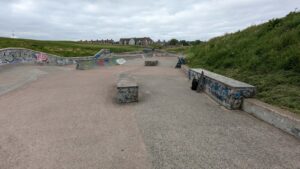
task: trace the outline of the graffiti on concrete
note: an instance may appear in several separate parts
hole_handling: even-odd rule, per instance
[[[243,99],[243,98],[247,98],[252,97],[255,95],[255,88],[244,87],[238,88],[240,87],[232,87],[207,76],[205,76],[204,79],[204,88],[205,92],[212,96],[214,99],[226,107],[230,109],[239,109],[241,106]],[[197,80],[200,76],[200,73],[189,70],[187,75],[188,75],[191,80],[194,76]]]
[[[119,103],[126,103],[137,102],[138,100],[138,88],[139,88],[137,83],[136,82],[135,78],[132,77],[127,75],[128,74],[121,74],[119,78],[119,80],[117,84],[117,88],[118,92],[117,95],[117,99]]]
[[[35,53],[31,51],[23,51],[16,49],[10,49],[8,50],[0,50],[0,64],[8,64],[19,63],[23,63],[34,62],[36,58],[35,55]]]
[[[86,58],[80,59],[76,61],[77,65],[76,68],[80,70],[84,70],[96,68],[94,67],[98,66],[109,66],[118,65],[117,61],[115,61],[119,58],[113,57],[103,57],[102,59],[102,57],[98,59],[96,58]]]
[[[116,57],[112,57],[110,58],[105,58],[98,60],[99,65],[102,66],[112,66],[117,64],[117,60],[116,62],[117,58]]]
[[[36,56],[36,62],[39,63],[47,63],[48,61],[48,55],[43,53],[37,53]]]
[[[221,102],[224,104],[228,105],[226,106],[232,109],[239,108],[242,102],[242,95],[240,91],[236,90],[225,85],[212,79],[206,78],[205,85],[206,91],[208,91],[210,93]]]
[[[138,86],[133,86],[135,87],[118,87],[117,99],[119,103],[126,103],[137,102],[138,100]]]
[[[101,58],[105,55],[109,54],[110,52],[110,50],[106,49],[102,49],[94,55],[94,58],[97,59]]]
[[[0,65],[7,64],[27,63],[32,63],[30,64],[39,63],[45,63],[51,65],[63,65],[76,64],[76,61],[86,57],[71,57],[65,58],[67,57],[62,57],[35,51],[29,49],[17,48],[7,48],[5,49],[0,49]]]
[[[88,67],[92,68],[96,65],[103,66],[108,66],[115,65],[117,64],[116,60],[119,58],[113,57],[108,57],[110,53],[110,51],[106,49],[103,49],[98,52],[95,56],[85,57],[62,57],[35,51],[29,49],[17,48],[7,48],[5,49],[0,49],[0,65],[6,64],[23,63],[32,63],[30,64],[40,63],[52,65],[62,65],[77,64],[81,63],[85,64],[81,67],[89,68]],[[89,60],[88,62],[85,60]]]

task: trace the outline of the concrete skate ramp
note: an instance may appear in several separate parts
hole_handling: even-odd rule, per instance
[[[197,93],[189,89],[191,84],[180,70],[174,68],[178,58],[166,57],[160,57],[158,67],[143,67],[144,60],[130,60],[124,65],[108,67],[102,67],[86,71],[76,71],[73,67],[70,71],[52,70],[41,69],[49,73],[21,88],[0,97],[0,169],[102,169],[196,169],[207,168],[211,169],[228,168],[299,168],[300,164],[299,158],[300,146],[299,140],[284,132],[242,111],[228,110],[220,106],[203,93]],[[121,73],[132,74],[138,82],[140,89],[139,102],[126,105],[120,105],[114,102],[117,79]],[[47,65],[40,68],[48,68]]]
[[[72,57],[64,57],[51,54],[38,51],[36,51],[24,48],[3,48],[5,49],[0,49],[0,66],[6,65],[9,64],[36,64],[45,65],[43,64],[50,65],[55,65],[55,66],[59,65],[59,66],[76,64],[76,61],[84,59],[95,59],[97,60],[104,57],[104,56],[110,52],[106,49],[102,49],[97,53],[93,56]]]
[[[46,75],[50,73],[58,72],[63,71],[70,70],[71,68],[62,67],[50,66],[45,67],[41,66],[31,65],[6,65],[4,66],[0,66],[0,95],[2,95],[9,92],[19,88],[38,79],[38,78]]]

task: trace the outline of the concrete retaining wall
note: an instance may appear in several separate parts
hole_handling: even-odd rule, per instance
[[[297,115],[282,109],[267,104],[255,99],[246,99],[243,101],[243,105],[242,107],[243,111],[247,112],[268,123],[274,125],[274,126],[283,130],[295,136],[300,139],[300,119]]]
[[[10,64],[14,64],[23,63],[34,64],[38,63],[40,64],[59,65],[64,65],[75,64],[77,60],[84,58],[89,58],[87,57],[62,57],[42,52],[32,50],[23,48],[6,48],[4,49],[0,49],[0,67],[1,65]]]

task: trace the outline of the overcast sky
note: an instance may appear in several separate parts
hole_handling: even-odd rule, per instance
[[[261,23],[273,18],[282,17],[300,7],[300,0],[156,0],[158,1],[150,0],[0,0],[0,36],[11,37],[13,32],[20,38],[59,40],[101,39],[112,39],[117,40],[122,37],[141,37],[148,36],[155,40],[159,39],[163,39],[167,40],[173,38],[191,40],[206,40],[216,36],[246,28],[248,26]]]

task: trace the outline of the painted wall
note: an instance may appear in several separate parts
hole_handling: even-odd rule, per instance
[[[76,69],[81,70],[85,70],[92,69],[98,66],[111,66],[119,64],[116,62],[117,58],[101,58],[99,59],[91,58],[89,59],[80,59],[75,62],[77,62]]]
[[[75,64],[77,59],[84,58],[82,57],[69,57],[67,58],[41,52],[31,50],[22,48],[7,48],[3,49],[0,49],[0,67],[1,65],[10,64],[18,64],[22,63],[37,64],[41,64],[58,65],[62,65]]]
[[[117,64],[116,60],[119,58],[115,57],[111,57],[111,54],[109,50],[107,49],[101,49],[99,52],[92,57],[79,58],[76,60],[77,66],[76,64],[76,69],[81,70],[86,70],[91,69],[97,66],[110,66],[115,65]]]
[[[250,98],[255,96],[256,89],[251,87],[243,87],[239,88],[235,87],[232,87],[219,81],[217,80],[219,79],[214,79],[204,75],[204,91],[216,101],[224,106],[229,109],[240,109],[244,98]],[[201,74],[190,70],[188,72],[188,77],[191,79],[200,77]]]

